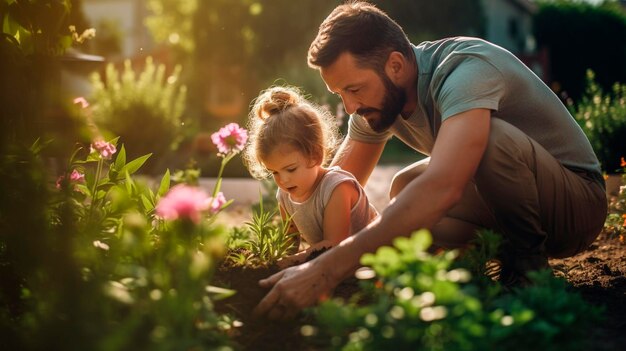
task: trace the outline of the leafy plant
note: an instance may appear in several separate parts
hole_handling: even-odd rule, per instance
[[[92,76],[94,109],[93,118],[95,123],[114,135],[118,135],[123,143],[136,150],[134,155],[139,155],[151,152],[162,162],[168,151],[176,148],[182,137],[181,129],[186,95],[186,87],[179,82],[181,67],[177,65],[171,75],[166,77],[166,67],[162,64],[156,65],[151,57],[147,57],[142,72],[135,72],[129,60],[124,61],[124,68],[121,73],[111,64],[107,65],[104,77],[97,73]]]
[[[587,69],[587,88],[581,102],[576,105],[570,104],[570,109],[591,143],[604,171],[608,173],[614,173],[621,167],[619,161],[626,149],[626,105],[626,84],[615,83],[611,93],[604,93],[600,87],[595,81],[595,75],[593,71]]]
[[[622,167],[621,184],[617,197],[613,199],[609,203],[609,209],[607,218],[604,227],[607,232],[614,236],[619,237],[620,242],[624,242],[624,238],[626,235],[626,160],[622,156],[620,165]]]
[[[291,218],[284,220],[278,215],[278,209],[269,210],[264,210],[262,197],[259,206],[259,210],[254,210],[252,221],[246,222],[244,228],[240,228],[234,229],[229,240],[229,248],[231,252],[229,256],[230,262],[237,265],[264,266],[270,266],[276,263],[280,259],[291,253],[297,240],[295,240],[297,233],[289,233]]]
[[[362,282],[366,295],[346,302],[337,299],[326,301],[312,311],[317,315],[321,331],[316,340],[328,338],[332,349],[351,350],[473,350],[498,349],[517,350],[540,349],[585,349],[583,332],[599,318],[598,309],[585,304],[580,296],[567,290],[564,282],[556,279],[548,272],[530,274],[535,285],[515,290],[509,295],[496,287],[497,295],[484,299],[481,283],[476,284],[469,271],[462,267],[455,250],[432,256],[426,250],[431,244],[430,234],[422,229],[409,238],[396,238],[393,247],[380,247],[375,254],[365,254],[360,261],[371,268],[372,274],[364,274],[374,278]],[[582,314],[587,318],[572,318]]]
[[[133,177],[150,155],[128,161],[125,146],[118,147],[117,139],[94,141],[89,148],[80,147],[69,160],[67,168],[53,184],[45,217],[33,224],[49,223],[43,226],[33,226],[38,236],[29,249],[10,237],[0,236],[0,265],[11,280],[6,281],[10,288],[3,288],[0,300],[11,303],[0,310],[3,327],[8,326],[9,344],[16,349],[60,348],[70,337],[75,349],[144,349],[167,350],[176,349],[229,350],[231,343],[227,333],[236,321],[214,311],[214,302],[233,292],[209,285],[217,263],[225,253],[226,228],[214,223],[215,216],[228,204],[217,185],[211,197],[199,188],[179,183],[170,189],[170,176],[167,170],[155,190]],[[30,149],[34,156],[43,146],[37,143]],[[226,163],[238,149],[232,148],[227,150]],[[0,220],[3,229],[15,230]],[[19,259],[25,253],[29,260]],[[46,244],[50,252],[43,251]]]

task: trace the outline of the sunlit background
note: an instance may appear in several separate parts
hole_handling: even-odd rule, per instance
[[[326,0],[78,0],[32,2],[34,20],[46,23],[57,20],[48,30],[60,35],[68,35],[68,25],[74,25],[74,40],[60,56],[62,70],[57,85],[60,89],[57,93],[67,100],[81,95],[91,103],[94,122],[106,137],[120,136],[132,154],[155,153],[144,171],[157,173],[168,167],[181,167],[191,160],[200,165],[206,175],[214,174],[215,160],[202,156],[214,153],[207,133],[228,122],[245,123],[251,100],[263,89],[274,84],[291,84],[302,88],[313,101],[326,106],[342,120],[345,116],[339,100],[328,93],[318,74],[306,65],[306,53],[319,25],[332,8],[342,2]],[[371,1],[391,15],[405,30],[413,43],[458,35],[481,37],[508,49],[524,62],[565,101],[575,103],[581,98],[586,86],[585,74],[588,69],[594,70],[596,81],[607,90],[616,82],[626,82],[626,60],[625,1],[578,0],[566,1],[500,0],[398,0],[394,1]],[[19,11],[28,12],[26,1],[5,0],[3,4],[4,32],[14,36],[19,32],[11,21],[19,21]],[[403,160],[402,154],[416,154],[392,140],[382,161]],[[69,12],[49,10],[52,3],[67,4]],[[248,176],[244,168],[230,170],[234,176]],[[135,83],[143,73],[144,85]]]

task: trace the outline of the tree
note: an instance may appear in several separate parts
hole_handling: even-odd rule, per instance
[[[538,11],[534,18],[534,32],[538,46],[547,48],[550,56],[550,70],[552,80],[558,84],[552,84],[557,92],[566,92],[573,100],[579,100],[585,89],[585,73],[587,69],[592,69],[596,74],[596,80],[605,90],[609,90],[614,82],[626,82],[626,15],[616,2],[605,2],[598,6],[583,2],[567,0],[540,1]]]

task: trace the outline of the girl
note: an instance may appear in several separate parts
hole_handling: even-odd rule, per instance
[[[291,233],[297,233],[311,246],[307,249],[284,259],[278,264],[283,267],[304,262],[312,252],[337,245],[344,239],[365,227],[377,214],[376,210],[369,202],[363,189],[355,178],[349,173],[337,167],[325,167],[339,141],[337,127],[329,113],[322,110],[308,101],[294,87],[273,87],[263,91],[256,99],[248,119],[249,139],[243,154],[244,161],[250,172],[256,179],[262,179],[272,175],[278,187],[277,197],[282,218],[291,218],[292,224]]]

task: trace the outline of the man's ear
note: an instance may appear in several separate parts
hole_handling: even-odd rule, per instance
[[[385,72],[392,81],[397,82],[398,78],[404,74],[404,71],[407,64],[406,58],[400,52],[396,51],[392,51],[389,55],[385,65]]]

